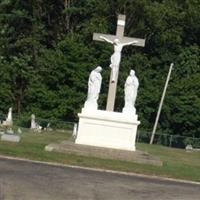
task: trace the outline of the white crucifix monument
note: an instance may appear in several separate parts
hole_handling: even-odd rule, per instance
[[[93,36],[93,40],[94,40],[111,43],[114,47],[114,52],[111,57],[111,65],[110,63],[111,73],[109,87],[109,91],[108,93],[106,110],[110,111],[114,111],[115,100],[117,87],[119,69],[121,58],[121,52],[123,47],[129,45],[144,47],[145,45],[145,40],[143,39],[136,38],[124,37],[125,22],[126,16],[124,15],[119,15],[118,17],[116,35],[112,35],[99,33],[94,33]]]
[[[114,52],[111,57],[111,62],[110,66],[112,70],[110,79],[107,106],[106,110],[99,110],[97,101],[99,96],[101,86],[102,78],[100,73],[102,69],[100,66],[96,68],[91,72],[88,83],[88,96],[83,109],[81,113],[78,114],[79,118],[79,122],[77,138],[76,137],[75,143],[78,144],[88,145],[102,147],[118,149],[123,150],[135,151],[135,143],[137,128],[140,123],[137,116],[134,104],[137,96],[137,90],[139,83],[136,76],[134,71],[132,70],[130,74],[125,83],[125,105],[122,112],[113,112],[114,108],[117,85],[120,61],[121,61],[121,52],[123,47],[127,45],[144,46],[145,40],[141,39],[125,37],[123,36],[125,23],[125,15],[119,15],[117,25],[117,31],[116,35],[109,35],[98,33],[94,33],[93,38],[94,40],[105,41],[114,45]],[[134,90],[132,93],[132,89]]]

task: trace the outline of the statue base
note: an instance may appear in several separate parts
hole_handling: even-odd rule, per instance
[[[136,114],[131,116],[124,113],[106,111],[98,110],[91,110],[83,109],[81,113],[78,114],[79,118],[79,122],[78,131],[77,137],[75,141],[76,144],[81,144],[102,147],[118,149],[122,150],[135,151],[135,142],[136,138],[137,128],[140,123],[137,118],[138,118]]]

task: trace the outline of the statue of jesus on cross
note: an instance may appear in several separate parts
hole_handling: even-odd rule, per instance
[[[113,111],[114,109],[115,100],[117,85],[119,68],[121,59],[121,52],[124,46],[129,45],[144,47],[145,43],[145,39],[133,38],[128,37],[124,37],[125,17],[125,15],[119,15],[118,18],[117,24],[117,28],[116,35],[105,34],[99,33],[94,33],[93,36],[93,40],[102,41],[104,41],[110,43],[114,45],[114,52],[111,57],[111,62],[110,66],[112,70],[111,75],[109,87],[108,97],[107,101],[107,105],[106,110],[109,111]]]
[[[110,40],[107,38],[103,36],[100,36],[101,39],[105,40],[105,41],[114,45],[114,52],[111,57],[111,62],[110,67],[112,70],[112,74],[111,78],[112,82],[115,82],[117,73],[118,72],[121,59],[121,52],[123,47],[129,45],[138,43],[137,39],[130,42],[125,43],[121,43],[119,39],[114,39],[114,41]]]

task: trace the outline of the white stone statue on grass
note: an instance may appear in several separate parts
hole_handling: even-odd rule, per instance
[[[11,127],[13,125],[12,112],[12,107],[10,107],[8,113],[7,117],[5,121],[4,120],[2,125],[5,126]]]
[[[37,132],[41,132],[42,128],[42,126],[40,126],[40,125],[36,123],[35,119],[35,115],[33,113],[31,116],[31,129]]]
[[[21,128],[18,128],[17,131],[18,134],[22,134],[22,132]]]
[[[138,79],[135,74],[135,72],[134,70],[130,70],[130,73],[126,80],[125,85],[124,92],[125,90],[125,105],[123,109],[123,113],[125,113],[131,115],[132,115],[136,114],[135,103],[137,97],[137,93],[139,85],[139,83]]]
[[[90,74],[88,82],[88,92],[87,99],[84,106],[84,109],[91,109],[93,110],[98,108],[97,99],[98,101],[100,91],[101,89],[102,78],[101,74],[102,68],[99,66],[95,68]]]
[[[31,116],[31,129],[36,129],[37,126],[35,120],[35,115],[33,113]]]
[[[75,138],[76,138],[77,134],[78,124],[76,123],[74,123],[73,132],[72,136]]]
[[[118,72],[121,59],[121,52],[124,46],[130,45],[138,43],[137,39],[130,42],[125,43],[121,43],[119,39],[114,39],[116,40],[112,41],[107,38],[103,36],[100,36],[101,39],[105,40],[105,41],[114,45],[114,52],[111,57],[111,62],[110,67],[112,70],[112,82],[115,82],[116,80],[117,72]]]

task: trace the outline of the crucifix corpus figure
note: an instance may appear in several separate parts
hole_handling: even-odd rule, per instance
[[[145,43],[145,40],[136,38],[124,37],[125,17],[127,16],[123,15],[119,15],[118,18],[117,24],[117,28],[116,35],[111,35],[99,33],[94,33],[93,36],[93,40],[101,41],[105,41],[114,45],[114,52],[111,57],[111,62],[110,66],[112,70],[110,78],[109,89],[107,103],[106,111],[113,111],[114,109],[115,100],[117,85],[119,69],[121,58],[121,52],[124,46],[129,45],[139,46],[144,47]]]
[[[125,43],[121,43],[119,39],[114,39],[114,41],[110,40],[107,38],[103,36],[100,36],[101,39],[105,40],[105,41],[114,45],[114,52],[111,57],[111,61],[110,68],[112,69],[111,74],[111,82],[114,83],[116,79],[117,72],[118,72],[121,59],[121,52],[123,47],[129,45],[138,43],[137,39],[130,42]]]

